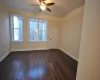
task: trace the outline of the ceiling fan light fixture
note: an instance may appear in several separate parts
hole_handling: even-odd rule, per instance
[[[46,5],[43,3],[40,4],[40,9],[43,11],[47,10],[46,9]]]
[[[39,6],[39,13],[40,12],[47,10],[47,11],[52,12],[52,10],[48,7],[54,5],[56,3],[50,2],[52,3],[48,3],[44,2],[47,0],[39,0],[40,5],[39,3],[39,5],[37,4],[30,4],[33,6]]]

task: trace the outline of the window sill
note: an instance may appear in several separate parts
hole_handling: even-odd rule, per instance
[[[14,42],[24,42],[20,40],[21,41],[11,41]]]
[[[40,41],[42,40],[37,41],[33,40],[29,40],[29,42],[48,42],[46,41]]]

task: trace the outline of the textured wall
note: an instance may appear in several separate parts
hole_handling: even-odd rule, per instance
[[[81,43],[80,47],[79,60],[78,67],[77,80],[100,80],[100,0],[85,0],[84,15],[83,23],[82,32]]]
[[[76,9],[71,12],[67,15],[66,16],[64,20],[63,19],[63,24],[61,28],[60,41],[60,47],[63,51],[64,49],[64,52],[69,53],[69,55],[73,57],[74,59],[78,60],[79,52],[80,42],[81,32],[82,28],[83,18],[84,7],[83,6],[81,7]]]
[[[1,58],[1,57],[5,55],[9,50],[10,42],[9,29],[9,17],[6,7],[2,6],[1,2],[0,4],[0,60]]]

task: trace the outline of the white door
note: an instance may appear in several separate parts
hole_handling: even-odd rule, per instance
[[[58,46],[58,28],[53,27],[55,28],[50,28],[48,32],[48,47],[51,49],[56,49]]]

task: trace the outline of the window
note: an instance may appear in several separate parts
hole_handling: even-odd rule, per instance
[[[13,18],[11,19],[12,23],[12,41],[22,41],[22,17],[20,16],[15,15],[11,17]]]
[[[47,22],[43,20],[34,19],[30,19],[29,24],[30,24],[29,29],[29,41],[46,41],[47,39],[47,32],[46,34],[47,30]]]

